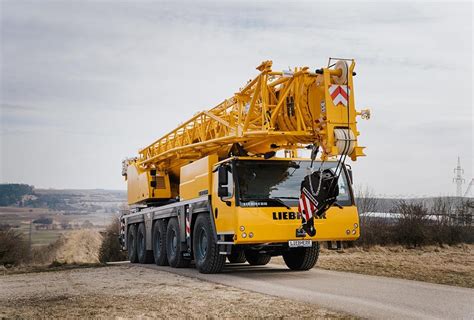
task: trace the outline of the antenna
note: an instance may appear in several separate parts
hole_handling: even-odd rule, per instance
[[[462,176],[464,173],[464,171],[461,166],[460,161],[460,157],[458,156],[457,166],[454,170],[455,178],[454,176],[453,181],[456,185],[456,195],[457,197],[461,197],[463,196],[462,191],[462,185],[465,181]]]

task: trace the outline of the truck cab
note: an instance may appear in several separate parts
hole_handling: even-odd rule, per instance
[[[305,176],[311,173],[311,160],[299,158],[274,158],[270,159],[246,157],[233,157],[217,163],[214,168],[212,182],[212,195],[211,199],[217,234],[233,234],[232,242],[237,245],[247,245],[267,243],[286,243],[290,240],[328,241],[341,240],[347,241],[356,240],[359,236],[359,219],[357,209],[355,205],[349,169],[344,166],[338,180],[339,192],[335,205],[330,208],[321,219],[315,220],[316,235],[312,237],[304,233],[299,232],[302,222],[302,216],[298,209],[301,184]],[[334,161],[320,162],[316,160],[313,164],[313,170],[326,169],[335,170],[338,164]]]

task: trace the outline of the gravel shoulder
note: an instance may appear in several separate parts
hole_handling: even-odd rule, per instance
[[[332,311],[313,305],[244,290],[155,270],[148,270],[134,265],[119,265],[99,268],[78,269],[48,272],[17,274],[0,276],[0,318],[52,319],[91,318],[105,319],[116,318],[201,318],[205,317],[220,318],[298,318],[325,319],[350,319],[355,318],[345,314]]]

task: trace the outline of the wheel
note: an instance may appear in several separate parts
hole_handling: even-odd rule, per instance
[[[312,247],[302,248],[290,248],[287,252],[283,253],[283,258],[286,264],[290,269],[295,270],[308,270],[314,267],[317,261],[319,254],[319,249],[320,247],[318,242],[313,242]]]
[[[240,249],[235,249],[233,248],[230,255],[227,256],[228,259],[230,263],[245,263],[246,261],[245,253],[244,250]]]
[[[153,244],[153,251],[155,264],[160,266],[164,266],[168,265],[168,262],[166,246],[166,224],[164,220],[159,220],[154,223],[152,238]]]
[[[137,238],[137,252],[138,262],[144,264],[151,263],[153,260],[153,252],[149,250],[146,250],[146,234],[145,227],[144,223],[140,223],[138,226],[136,240]]]
[[[128,225],[127,240],[128,258],[131,263],[136,263],[138,262],[137,249],[137,240],[136,242],[137,229],[136,225]]]
[[[269,254],[261,253],[251,250],[247,250],[246,249],[245,254],[246,259],[250,265],[265,265],[269,263],[271,259],[271,257]]]
[[[194,226],[193,235],[193,243],[194,261],[199,272],[204,273],[219,273],[224,267],[226,256],[219,254],[218,246],[214,238],[209,214],[200,214],[197,218]]]
[[[168,262],[171,267],[180,268],[184,268],[189,266],[190,260],[184,258],[182,254],[180,249],[181,245],[180,233],[179,226],[177,218],[171,218],[168,223],[166,235],[166,250]]]

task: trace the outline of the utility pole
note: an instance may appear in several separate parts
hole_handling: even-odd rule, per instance
[[[30,219],[29,230],[29,258],[33,257],[32,256],[32,221],[34,220]]]
[[[454,170],[455,177],[453,178],[453,182],[456,183],[456,195],[457,197],[461,197],[463,196],[462,191],[462,185],[465,181],[462,176],[464,173],[464,171],[461,166],[460,161],[460,157],[458,156],[457,166]]]

